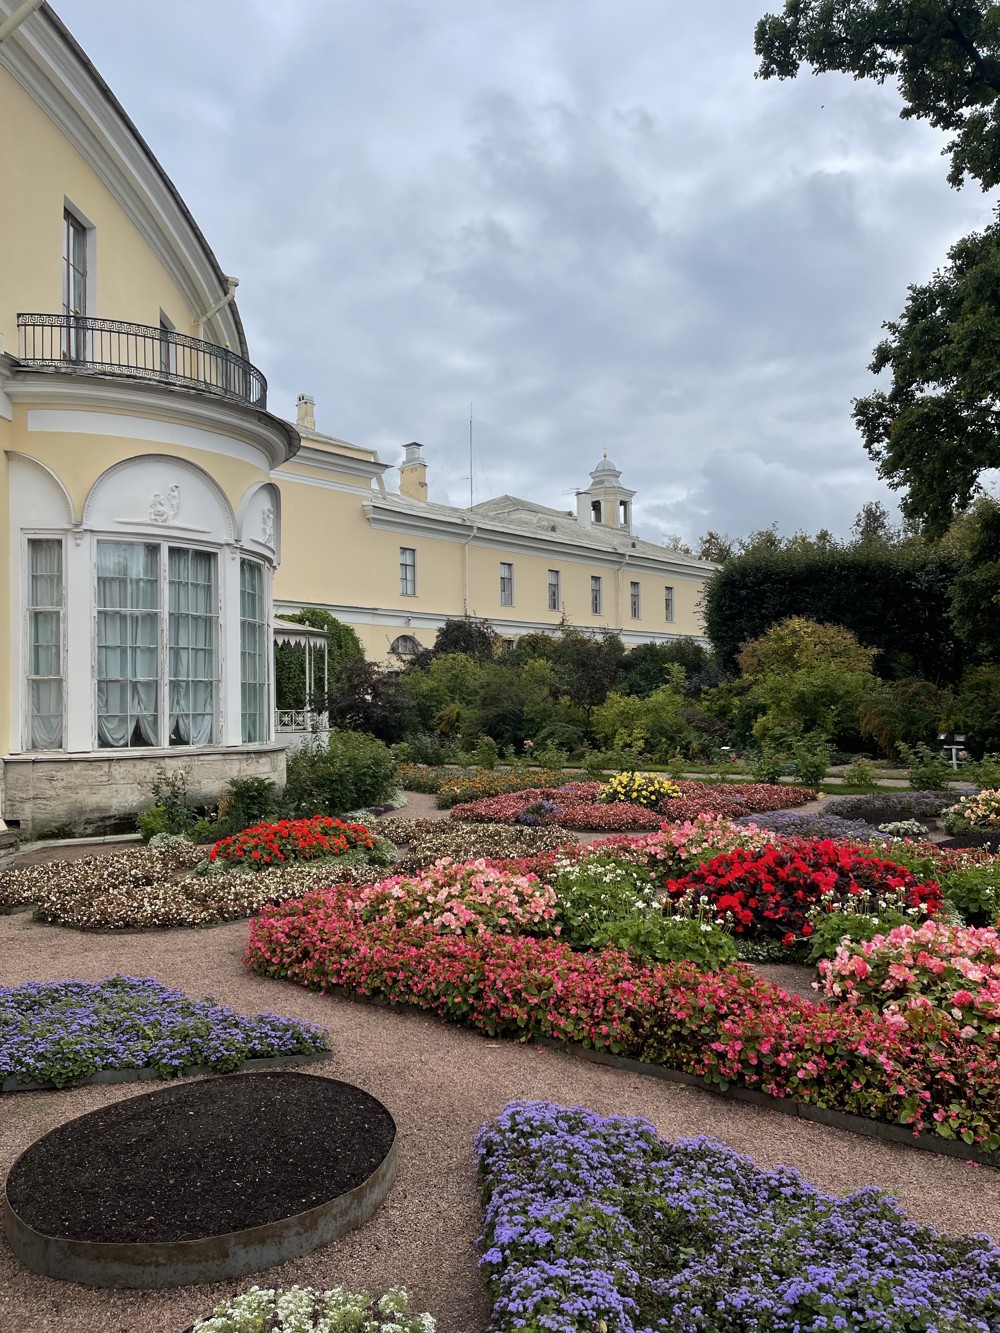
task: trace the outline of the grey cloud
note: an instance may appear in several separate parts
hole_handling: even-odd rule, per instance
[[[845,531],[864,499],[886,497],[850,421],[850,399],[872,387],[866,367],[883,321],[900,312],[907,283],[926,279],[958,235],[990,220],[987,200],[947,189],[940,134],[900,119],[894,91],[836,76],[767,84],[753,79],[753,6],[734,0],[693,7],[678,0],[552,0],[414,1],[310,0],[270,7],[257,0],[177,0],[169,7],[136,6],[129,0],[60,0],[59,9],[176,180],[228,270],[237,273],[252,353],[270,379],[274,409],[290,413],[298,390],[316,394],[320,428],[378,448],[392,462],[407,438],[426,442],[434,495],[464,500],[469,400],[476,416],[477,496],[513,490],[566,508],[605,446],[638,494],[636,513],[647,536],[767,526]]]

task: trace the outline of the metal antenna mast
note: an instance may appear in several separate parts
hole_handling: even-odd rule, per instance
[[[470,403],[469,432],[469,464],[470,470],[469,477],[470,489],[469,487],[470,509],[474,506],[474,495],[473,491],[474,483],[473,450],[473,408],[471,400]]]

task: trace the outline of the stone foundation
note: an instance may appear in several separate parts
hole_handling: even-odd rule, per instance
[[[8,756],[3,763],[4,819],[37,836],[48,834],[72,836],[127,831],[134,827],[134,814],[152,803],[150,787],[161,769],[169,775],[182,770],[186,775],[189,800],[194,807],[214,807],[228,780],[240,777],[264,777],[283,785],[285,778],[285,745],[270,743],[237,747],[208,747],[179,753],[175,750],[97,752],[93,754]]]

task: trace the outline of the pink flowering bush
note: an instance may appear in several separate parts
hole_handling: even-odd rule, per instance
[[[529,931],[558,933],[559,927],[553,924],[556,916],[556,898],[553,888],[533,874],[517,874],[484,859],[459,863],[444,857],[414,877],[395,876],[362,889],[355,900],[364,922],[380,920],[398,925],[413,924],[429,926],[438,931],[460,935],[492,930],[507,933]]]
[[[394,1003],[406,1003],[493,1035],[553,1038],[608,1050],[699,1076],[723,1090],[733,1085],[914,1128],[1000,1152],[1000,1055],[996,1041],[970,1042],[943,1016],[930,1010],[903,1024],[865,1008],[822,1009],[791,995],[739,964],[708,975],[685,963],[649,964],[616,947],[578,952],[561,940],[491,933],[460,935],[413,922],[401,926],[390,919],[365,920],[355,903],[356,890],[341,886],[265,910],[251,924],[245,965],[257,972],[321,990],[337,988]]]
[[[959,1028],[963,1038],[988,1036],[1000,1039],[1000,934],[996,929],[953,926],[930,919],[919,926],[901,925],[866,942],[843,940],[833,959],[819,962],[823,993],[849,1007],[881,1010],[889,1022],[904,1023],[915,1013],[933,1010]]]
[[[814,797],[808,789],[772,784],[740,784],[710,785],[693,781],[671,783],[679,795],[663,797],[653,809],[624,800],[602,805],[598,798],[605,786],[592,782],[569,783],[558,787],[539,787],[453,805],[452,819],[517,824],[529,807],[531,824],[556,824],[568,829],[637,832],[658,829],[666,823],[682,823],[707,815],[728,819],[800,805]]]

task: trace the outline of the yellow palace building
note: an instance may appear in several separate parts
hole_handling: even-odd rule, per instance
[[[408,444],[393,489],[377,453],[316,432],[312,399],[300,395],[294,424],[269,411],[266,380],[252,362],[234,296],[238,281],[225,272],[152,150],[48,3],[0,0],[0,163],[7,207],[0,214],[0,621],[7,698],[0,700],[0,814],[21,828],[95,827],[142,807],[158,770],[184,768],[192,795],[209,802],[232,776],[255,774],[282,779],[287,739],[276,727],[271,679],[275,613],[321,606],[355,627],[369,656],[396,663],[432,639],[446,619],[466,613],[490,618],[505,638],[568,621],[590,629],[617,628],[627,644],[701,633],[698,600],[712,567],[633,536],[630,492],[608,459],[598,462],[572,514],[506,496],[462,510],[429,499],[421,445]]]

